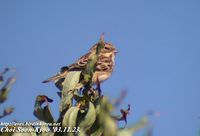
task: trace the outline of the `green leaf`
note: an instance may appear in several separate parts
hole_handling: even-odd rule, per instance
[[[116,123],[114,119],[110,117],[110,115],[101,111],[100,115],[99,116],[95,122],[91,129],[92,133],[91,131],[91,136],[101,136],[103,132],[103,135],[108,136],[116,136],[117,131],[117,127]]]
[[[113,105],[109,102],[108,97],[102,97],[100,101],[100,107],[102,111],[103,109],[103,112],[108,113],[110,113],[113,109]]]
[[[17,133],[13,133],[12,136],[36,136],[38,135],[34,132],[26,132],[28,133],[21,132],[23,133],[19,132],[15,132]],[[31,129],[35,129],[31,126],[23,126],[26,128]],[[21,126],[20,125],[20,127],[21,127]]]
[[[124,129],[120,129],[117,134],[117,136],[132,136],[141,129],[147,126],[148,122],[148,118],[146,116],[144,117],[136,123],[136,124],[129,128]]]
[[[104,46],[105,45],[104,38],[104,33],[102,33],[100,37],[100,39],[98,43],[98,44],[96,51],[97,56],[98,55],[100,51]]]
[[[117,136],[133,136],[132,132],[131,132],[126,129],[121,129],[123,130],[119,130],[117,134]]]
[[[70,128],[76,127],[76,122],[79,110],[79,108],[77,107],[71,107],[71,109],[70,107],[66,113],[65,113],[62,124],[63,127],[72,127]],[[73,133],[67,132],[69,133],[64,133],[64,135],[68,136],[72,136],[75,134]]]
[[[102,125],[99,124],[98,119],[97,117],[97,119],[93,125],[91,129],[92,133],[91,131],[91,136],[102,136],[103,132],[103,128]]]
[[[101,136],[103,132],[103,135],[108,136],[116,136],[117,128],[117,126],[115,121],[110,115],[111,110],[112,112],[112,106],[110,102],[109,102],[107,97],[101,97],[99,101],[97,101],[96,106],[96,111],[98,114],[96,115],[98,115],[96,120],[94,124],[91,129],[92,133],[91,135],[94,136]]]
[[[71,109],[70,107],[66,113],[65,113],[62,124],[64,128],[65,127],[67,126],[68,128],[70,126],[71,127],[75,127],[76,125],[77,116],[80,109],[77,107],[71,107]]]
[[[102,34],[98,43],[97,44],[96,53],[90,56],[92,57],[89,58],[84,70],[83,70],[81,74],[82,74],[83,80],[82,78],[81,82],[83,85],[88,85],[90,88],[92,85],[92,81],[93,73],[94,73],[96,68],[96,64],[98,60],[99,54],[101,50],[104,46],[105,45],[104,40],[104,34]]]
[[[90,135],[92,136],[102,136],[103,130],[101,126],[100,128],[99,128],[94,132]]]
[[[9,68],[5,68],[4,71],[0,72],[0,85],[4,80],[4,74],[6,74],[9,70]]]
[[[86,83],[91,82],[93,74],[95,71],[95,69],[98,57],[97,58],[97,54],[95,54],[92,56],[91,57],[88,61],[85,68],[82,73],[84,77],[84,82]]]
[[[51,114],[50,110],[48,106],[45,106],[45,107],[41,109],[42,108],[35,109],[34,114],[39,120],[49,123],[53,123],[54,121],[53,116]]]
[[[4,110],[2,115],[0,115],[0,119],[6,116],[11,114],[12,112],[13,114],[14,108],[12,107],[11,107],[4,109]]]
[[[0,132],[0,136],[12,136],[13,134],[13,132],[5,132],[7,133],[3,132]]]
[[[8,79],[6,84],[4,86],[0,91],[0,103],[2,103],[6,101],[11,88],[11,87],[16,80],[16,78],[12,77]]]
[[[38,135],[36,136],[54,136],[54,133],[50,131],[51,132],[46,132],[38,133]],[[41,124],[45,124],[46,125],[42,125],[39,127],[43,130],[47,130],[50,129],[46,123],[42,121],[37,122]],[[40,123],[40,122],[41,122],[42,123]]]
[[[46,133],[42,133],[41,136],[54,136],[54,133],[50,132]]]
[[[91,127],[95,121],[96,117],[96,113],[94,105],[90,102],[89,103],[89,107],[87,112],[83,119],[81,121],[79,125],[79,127],[85,130],[86,131],[91,128]]]
[[[104,115],[104,124],[103,122],[104,134],[106,136],[116,136],[117,130],[117,126],[115,120],[113,119],[108,115]]]
[[[72,104],[72,100],[74,92],[75,89],[79,81],[81,72],[79,71],[72,71],[74,72],[69,72],[66,77],[64,81],[64,84],[62,92],[62,98],[60,106],[60,112],[61,112],[66,109],[70,107]]]
[[[51,102],[54,100],[52,100],[46,96],[44,95],[38,95],[36,99],[34,109],[35,107],[34,111],[34,115],[40,120],[48,123],[53,123],[54,121],[54,120],[49,108],[49,103],[47,102]],[[45,101],[47,105],[43,108],[42,105]]]
[[[80,128],[80,134],[79,132],[78,136],[87,136],[82,128]]]
[[[146,127],[149,122],[147,117],[145,115],[143,118],[139,120],[136,124],[129,128],[127,129],[131,132],[134,133],[143,128]]]
[[[71,109],[70,107],[66,113],[65,113],[62,124],[63,127],[70,127],[71,128],[76,127],[76,123],[78,115],[79,109],[78,107],[71,107]],[[64,133],[64,135],[69,136],[74,136],[75,133],[73,133],[67,132],[69,133]]]
[[[62,124],[63,127],[67,127],[70,115],[77,107],[72,107],[68,109],[64,116]]]

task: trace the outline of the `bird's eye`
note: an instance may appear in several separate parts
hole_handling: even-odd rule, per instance
[[[105,46],[105,48],[104,46],[105,50],[109,50],[109,48]]]

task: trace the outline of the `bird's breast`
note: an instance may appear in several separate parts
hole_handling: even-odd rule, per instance
[[[110,72],[95,72],[93,76],[92,82],[93,81],[95,83],[97,83],[97,77],[99,81],[102,82],[108,79],[112,73]]]

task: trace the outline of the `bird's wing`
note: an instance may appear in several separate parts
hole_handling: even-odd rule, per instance
[[[87,63],[89,58],[90,58],[91,52],[90,52],[86,54],[80,58],[79,58],[77,62],[72,64],[68,66],[65,66],[61,68],[59,75],[65,75],[60,77],[62,78],[57,78],[55,81],[55,83],[56,87],[60,89],[61,90],[62,90],[64,81],[66,76],[69,71],[82,71],[85,67]]]
[[[72,64],[69,66],[67,67],[69,68],[68,71],[79,71],[84,69],[92,53],[90,52],[86,54],[77,60],[77,62]]]
[[[68,67],[68,71],[80,71],[84,69],[88,61],[91,57],[93,55],[92,52],[90,52],[86,54],[80,58],[79,58],[77,62],[72,64]],[[105,56],[101,55],[99,55],[98,61],[96,67],[96,71],[110,71],[112,69],[112,65],[113,65],[110,57]]]
[[[97,63],[96,70],[97,71],[104,71],[105,72],[112,71],[113,62],[112,61],[110,57],[105,57],[107,56],[100,55],[98,59],[99,59]]]

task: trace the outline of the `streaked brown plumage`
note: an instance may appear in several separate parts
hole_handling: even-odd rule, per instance
[[[105,43],[104,48],[101,49],[99,54],[98,59],[96,66],[95,72],[93,75],[92,82],[95,83],[97,82],[97,78],[98,76],[98,80],[101,82],[109,78],[113,71],[115,63],[115,56],[117,52],[116,48],[110,43]],[[60,80],[64,81],[64,79],[69,72],[72,71],[82,71],[85,67],[88,61],[92,55],[96,53],[97,44],[95,44],[89,51],[88,53],[84,55],[80,58],[74,63],[68,66],[65,66],[61,68],[60,72],[56,75],[52,77],[46,80],[42,82],[45,83],[52,81],[56,81],[56,82]]]

